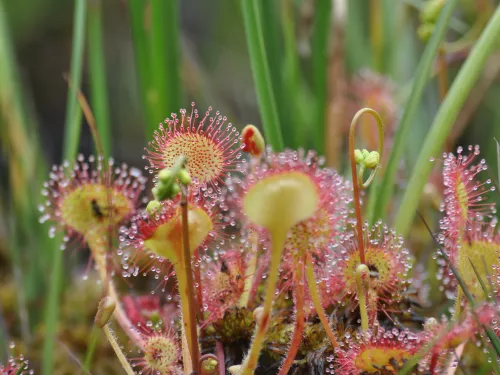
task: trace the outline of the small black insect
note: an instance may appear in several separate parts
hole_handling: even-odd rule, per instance
[[[227,265],[224,260],[223,262],[222,260],[221,268],[221,272],[225,273],[227,274],[229,270],[228,269]]]
[[[101,209],[96,199],[92,199],[91,204],[92,210],[94,215],[99,219],[103,218],[104,216],[104,214]]]

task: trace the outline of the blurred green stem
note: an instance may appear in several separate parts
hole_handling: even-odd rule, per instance
[[[404,236],[408,234],[419,203],[420,196],[433,166],[429,159],[438,154],[468,95],[481,73],[488,57],[498,44],[500,32],[500,6],[498,6],[489,22],[451,86],[446,97],[441,105],[425,141],[410,179],[395,221],[396,230]]]
[[[75,0],[72,47],[70,73],[70,81],[72,86],[79,89],[81,85],[81,82],[85,41],[86,9],[86,0]],[[63,159],[71,162],[74,158],[78,151],[81,127],[81,123],[82,113],[78,103],[76,91],[68,88],[67,104],[66,111],[65,127],[64,148]]]
[[[88,342],[87,350],[85,356],[84,364],[83,365],[83,369],[85,373],[89,373],[90,371],[91,365],[97,344],[99,336],[100,330],[94,325],[91,332],[90,338]]]
[[[148,124],[147,131],[147,135],[148,139],[152,136],[153,132],[157,128],[158,122],[162,121],[172,113],[179,110],[182,94],[180,75],[179,20],[179,4],[178,0],[151,0],[151,41],[149,58],[151,73],[154,78],[151,82],[153,89],[148,99],[152,101],[152,109],[155,122]]]
[[[294,148],[305,146],[304,141],[304,135],[300,128],[301,125],[300,120],[301,116],[300,111],[301,104],[299,99],[300,83],[299,58],[296,38],[295,33],[294,5],[292,0],[282,0],[282,4],[281,15],[285,48],[284,54],[283,71],[282,75],[283,79],[283,89],[287,104],[285,107],[290,115],[286,124],[286,138],[291,138],[292,142],[290,146]]]
[[[403,113],[401,122],[398,127],[395,136],[391,152],[389,156],[387,165],[383,173],[382,181],[379,187],[376,179],[371,191],[368,208],[368,214],[369,222],[373,224],[376,220],[385,218],[387,207],[392,196],[395,184],[395,177],[402,157],[409,138],[411,127],[414,124],[416,115],[423,95],[424,89],[427,83],[433,67],[434,60],[440,45],[446,33],[448,23],[458,0],[449,0],[446,4],[440,15],[434,32],[426,47],[417,69],[411,94]]]
[[[152,100],[152,92],[149,59],[149,41],[146,32],[144,23],[145,13],[145,2],[142,0],[129,0],[128,3],[134,53],[139,89],[139,95],[142,105],[142,110],[146,124],[145,129],[145,134],[148,139],[156,128],[156,124],[159,120],[155,118],[154,108],[154,104]]]
[[[282,3],[289,0],[277,1],[259,0],[262,20],[262,29],[268,61],[271,80],[271,85],[275,97],[279,120],[282,127],[281,129],[284,140],[284,144],[291,147],[293,138],[292,131],[286,133],[287,126],[293,118],[290,112],[288,104],[286,86],[283,71],[283,64],[287,65],[283,60],[284,52],[282,42],[283,37],[280,22],[277,22],[283,12],[281,7]]]
[[[89,57],[89,63],[91,83],[91,104],[95,119],[105,158],[109,158],[111,154],[111,130],[107,87],[106,80],[106,71],[104,49],[102,23],[102,0],[89,0],[88,11],[88,35]]]
[[[326,127],[327,95],[328,71],[328,44],[331,27],[332,11],[332,0],[317,0],[315,9],[312,42],[313,83],[316,100],[316,112],[314,118],[314,127],[312,131],[314,135],[314,147],[319,154],[323,154],[325,143],[324,139],[325,135]]]
[[[266,52],[264,46],[264,42],[261,23],[261,14],[259,8],[259,2],[254,0],[242,0],[242,9],[251,64],[261,116],[263,128],[265,133],[266,143],[271,145],[275,151],[281,151],[284,147],[275,100],[271,85],[271,81]]]
[[[51,375],[53,371],[54,347],[59,317],[60,294],[61,292],[63,268],[63,252],[57,247],[53,252],[51,276],[45,314],[45,338],[43,352],[42,375]],[[86,0],[76,0],[74,11],[74,19],[70,76],[70,80],[71,86],[79,89],[81,85],[81,80],[85,39],[86,11]],[[78,149],[80,134],[82,113],[77,98],[77,92],[69,87],[68,92],[66,114],[64,146],[64,151],[63,158],[71,163],[75,159]]]
[[[381,0],[370,0],[370,30],[371,46],[373,54],[373,62],[374,70],[378,72],[382,72],[383,62],[382,64],[383,56],[382,54],[383,50],[383,32],[382,34],[383,20],[382,18],[383,14],[382,10],[383,6]]]
[[[323,154],[325,146],[326,113],[327,107],[328,61],[328,41],[331,29],[332,9],[332,0],[318,0],[316,3],[316,9],[314,13],[314,20],[312,42],[313,85],[316,98],[316,112],[314,118],[313,130],[314,138],[314,147],[319,154]]]

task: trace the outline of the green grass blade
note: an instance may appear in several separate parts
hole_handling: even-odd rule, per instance
[[[46,301],[45,322],[45,339],[43,349],[42,375],[50,375],[53,373],[54,352],[55,340],[59,316],[60,297],[63,277],[63,253],[59,248],[55,248],[53,252],[51,275],[48,294]],[[85,42],[86,10],[86,0],[76,0],[74,14],[74,23],[71,60],[70,77],[71,86],[76,88],[80,88],[82,71],[84,46]],[[70,86],[68,93],[66,115],[64,147],[63,158],[71,163],[75,158],[78,150],[81,128],[81,123],[82,113],[77,98],[76,90],[72,90]]]
[[[347,19],[345,31],[345,46],[346,62],[348,73],[353,74],[364,67],[371,66],[372,55],[370,49],[370,45],[368,35],[368,23],[369,8],[366,0],[351,0],[346,2],[347,8]]]
[[[323,154],[325,145],[324,137],[325,137],[327,102],[327,90],[328,54],[329,36],[331,33],[332,5],[332,1],[328,0],[317,0],[316,4],[313,23],[312,50],[313,86],[316,99],[316,105],[314,119],[314,125],[312,129],[314,136],[314,147],[319,154]]]
[[[149,61],[150,42],[147,36],[144,23],[145,21],[145,2],[142,0],[131,0],[128,2],[129,10],[130,24],[131,28],[135,62],[139,89],[139,95],[142,105],[142,112],[146,125],[145,129],[145,134],[148,140],[157,125],[160,119],[155,117],[155,105],[152,94],[153,90],[151,86],[151,71]]]
[[[264,43],[259,6],[259,2],[252,0],[242,0],[242,11],[244,20],[247,42],[251,63],[252,70],[263,127],[267,144],[271,145],[275,151],[281,151],[284,147],[276,104],[272,89],[269,68]]]
[[[72,48],[71,56],[70,77],[71,87],[80,88],[81,84],[83,61],[83,56],[85,43],[86,15],[86,0],[75,0]],[[81,128],[82,113],[77,98],[76,91],[70,88],[68,90],[66,113],[64,145],[63,159],[71,162],[75,157],[78,151]]]
[[[429,78],[438,49],[446,33],[451,16],[459,0],[450,0],[446,4],[440,15],[434,32],[426,47],[417,69],[411,94],[403,112],[402,119],[397,129],[392,148],[387,165],[384,171],[380,187],[372,188],[375,194],[369,198],[376,203],[369,205],[372,210],[368,214],[369,221],[373,223],[379,219],[384,219],[389,201],[393,195],[393,191],[395,184],[395,177],[407,143],[409,139],[410,131],[415,122],[415,116],[420,105],[424,90]],[[373,182],[377,185],[377,180]]]
[[[154,115],[155,122],[147,125],[147,139],[152,137],[153,131],[157,129],[158,122],[161,122],[173,112],[178,112],[182,98],[182,91],[180,75],[179,18],[179,2],[176,0],[151,0],[151,7],[152,21],[151,28],[150,61],[151,73],[154,78],[151,83],[153,88],[152,97],[152,108]]]
[[[272,88],[276,102],[276,106],[280,123],[282,127],[281,130],[284,140],[285,145],[289,147],[293,147],[293,140],[294,126],[291,122],[293,121],[293,116],[290,112],[290,106],[287,97],[286,81],[283,74],[283,65],[287,63],[283,61],[284,51],[282,38],[285,37],[281,31],[283,26],[278,21],[283,13],[282,9],[289,0],[277,1],[259,0],[261,13],[263,37],[265,41],[265,47],[270,74]]]
[[[302,131],[304,127],[301,121],[301,103],[299,97],[301,88],[300,83],[300,62],[299,60],[295,26],[296,22],[294,15],[294,6],[293,1],[289,0],[282,1],[281,15],[285,48],[284,49],[284,60],[282,68],[283,71],[282,76],[282,85],[284,93],[286,108],[290,115],[286,124],[281,123],[284,126],[283,133],[286,138],[292,137],[290,146],[293,148],[303,147],[307,146],[307,141]]]
[[[492,301],[492,299],[490,295],[484,282],[479,274],[477,269],[469,257],[469,262],[471,265],[476,276],[485,295],[485,299],[490,302]]]
[[[451,86],[448,93],[440,107],[425,141],[410,179],[397,215],[395,222],[396,231],[405,237],[408,233],[419,203],[419,199],[433,165],[429,160],[432,156],[437,156],[470,91],[480,75],[488,57],[498,44],[500,32],[500,5],[494,13]]]
[[[18,289],[18,301],[21,324],[20,329],[23,339],[29,341],[31,327],[38,323],[40,308],[30,308],[39,305],[45,295],[46,285],[44,277],[47,273],[47,266],[50,260],[50,251],[53,245],[48,242],[45,230],[39,225],[37,205],[40,192],[47,169],[39,142],[37,122],[26,105],[10,33],[9,24],[4,7],[4,2],[0,2],[0,76],[0,113],[0,140],[9,165],[9,179],[10,187],[6,211],[12,220],[8,220],[7,231],[9,254],[13,264],[14,280]],[[40,256],[40,249],[46,249],[46,256]]]
[[[106,80],[106,72],[103,35],[102,16],[102,0],[89,1],[88,16],[88,33],[89,61],[91,92],[91,104],[103,150],[104,158],[109,158],[112,152],[111,129],[108,96]]]
[[[90,372],[91,365],[99,337],[100,331],[95,325],[93,325],[85,357],[83,366],[83,370],[86,374]]]

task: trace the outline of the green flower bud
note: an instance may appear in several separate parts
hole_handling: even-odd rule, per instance
[[[434,24],[424,23],[419,26],[417,30],[418,37],[424,42],[428,41],[432,35],[433,31],[434,33],[435,26]]]
[[[172,171],[168,169],[162,169],[158,174],[158,178],[161,183],[168,183],[169,181],[173,176]]]
[[[355,149],[354,152],[354,159],[356,164],[358,165],[362,163],[364,159],[364,157],[361,150],[357,149]]]
[[[171,188],[171,194],[173,194],[169,197],[172,198],[179,194],[180,192],[180,187],[178,183],[174,183]]]
[[[180,187],[178,183],[168,184],[170,185],[160,183],[159,185],[152,189],[153,194],[155,198],[155,200],[160,201],[170,199],[176,196],[180,191]]]
[[[156,200],[153,200],[149,202],[146,208],[146,212],[147,212],[149,216],[153,216],[157,213],[158,213],[161,208],[161,204],[160,202]]]
[[[377,167],[379,165],[380,157],[379,153],[375,151],[372,151],[367,155],[363,161],[364,166],[367,168],[373,169]]]
[[[362,152],[363,158],[365,158],[369,155],[369,151],[365,149],[364,149],[360,152]]]
[[[420,14],[420,20],[424,23],[435,24],[444,5],[444,0],[431,0],[424,3],[424,6]]]
[[[95,317],[95,323],[99,328],[103,328],[108,322],[116,307],[116,304],[113,298],[108,295],[101,300],[99,304],[97,313]]]
[[[210,375],[214,374],[219,371],[218,370],[219,365],[217,359],[210,355],[211,356],[207,356],[207,358],[202,359],[201,367],[201,371],[202,375]]]
[[[178,176],[179,180],[182,184],[186,186],[190,184],[192,180],[190,175],[188,171],[185,169],[181,169],[179,172]]]

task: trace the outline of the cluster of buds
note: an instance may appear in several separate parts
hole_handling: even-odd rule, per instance
[[[420,19],[421,23],[417,31],[418,35],[421,40],[425,42],[429,40],[431,36],[434,31],[437,20],[444,6],[445,2],[444,0],[428,0],[424,2],[424,5],[420,13]]]
[[[157,178],[158,180],[157,185],[151,190],[157,202],[173,198],[181,192],[181,185],[186,186],[190,185],[192,181],[190,174],[185,167],[186,161],[186,157],[181,156],[172,169],[165,168],[159,171]],[[158,203],[155,203],[148,207],[148,211],[158,207]]]
[[[358,149],[354,150],[354,155],[356,164],[362,166],[369,169],[374,169],[378,167],[380,162],[380,156],[378,152],[376,151],[371,151],[371,152],[365,149],[361,150]]]

